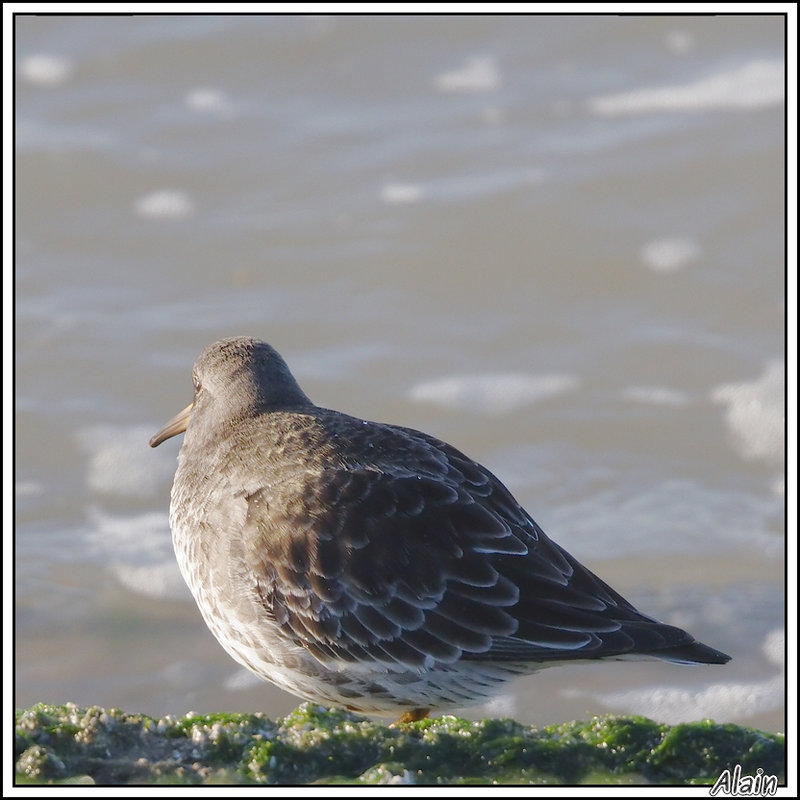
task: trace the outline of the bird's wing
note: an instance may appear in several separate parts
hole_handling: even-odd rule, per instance
[[[246,536],[250,566],[259,579],[255,594],[289,640],[306,648],[322,661],[394,662],[421,668],[462,658],[543,661],[598,657],[641,649],[688,645],[695,641],[688,634],[639,614],[631,605],[550,540],[492,474],[447,445],[434,440],[447,460],[447,475],[395,474],[364,468],[332,468],[316,474],[288,503],[272,504],[269,486],[249,494]],[[265,504],[271,505],[269,514],[262,513]]]

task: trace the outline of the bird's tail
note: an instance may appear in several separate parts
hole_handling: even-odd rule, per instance
[[[651,655],[660,659],[683,664],[724,664],[731,660],[730,656],[724,653],[699,642],[695,642],[689,645],[668,648],[653,651]]]

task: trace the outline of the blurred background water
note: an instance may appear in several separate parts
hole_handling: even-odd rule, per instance
[[[16,17],[15,515],[16,705],[73,701],[153,714],[233,710],[284,714],[299,701],[252,678],[213,641],[177,572],[167,523],[169,492],[180,438],[151,451],[148,438],[191,399],[191,365],[204,345],[229,334],[257,335],[277,347],[314,401],[361,416],[420,428],[452,442],[498,474],[550,535],[647,613],[683,627],[734,658],[720,669],[622,662],[563,667],[522,679],[497,701],[466,715],[501,714],[539,725],[606,712],[640,713],[668,723],[703,717],[782,730],[784,710],[784,22],[780,16],[126,16]]]

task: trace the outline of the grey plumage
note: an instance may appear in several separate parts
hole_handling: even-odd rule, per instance
[[[689,633],[644,615],[550,539],[495,476],[452,446],[419,431],[359,419],[314,405],[302,391],[279,354],[266,343],[241,336],[213,344],[202,353],[194,368],[195,401],[151,440],[153,446],[186,429],[172,494],[170,519],[178,562],[208,625],[229,653],[257,674],[305,698],[371,713],[408,713],[414,718],[436,709],[483,701],[511,677],[558,662],[637,655],[689,663],[726,663],[730,657],[696,641]]]

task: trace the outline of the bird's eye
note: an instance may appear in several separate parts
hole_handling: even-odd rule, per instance
[[[200,382],[197,376],[193,374],[193,384],[195,392],[199,391],[200,387]]]

